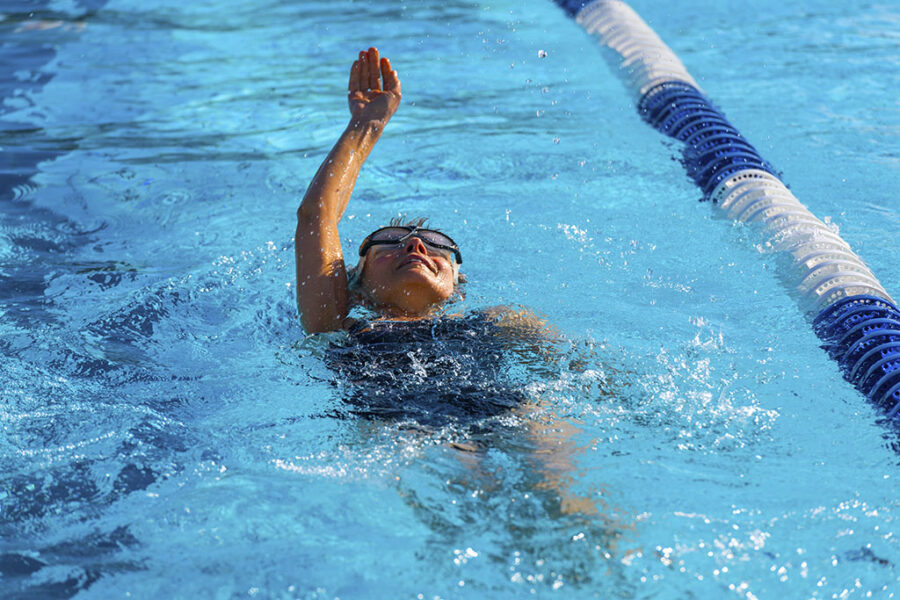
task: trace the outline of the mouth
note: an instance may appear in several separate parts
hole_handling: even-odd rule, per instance
[[[433,262],[426,258],[425,256],[417,254],[411,254],[404,259],[397,267],[398,270],[410,265],[415,265],[420,264],[424,266],[434,273],[438,272]]]

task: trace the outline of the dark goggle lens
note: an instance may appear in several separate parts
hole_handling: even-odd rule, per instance
[[[410,234],[410,230],[408,229],[397,227],[391,227],[378,230],[369,236],[369,242],[389,243],[398,242],[404,237]]]
[[[445,235],[439,232],[431,230],[418,230],[415,235],[419,237],[427,243],[440,247],[452,248],[456,246],[452,239]]]
[[[412,234],[421,239],[428,245],[440,250],[450,251],[455,255],[457,262],[461,264],[461,255],[456,244],[449,236],[437,231],[426,229],[414,229],[402,227],[389,227],[374,231],[360,249],[360,256],[364,255],[367,250],[374,245],[399,243]]]

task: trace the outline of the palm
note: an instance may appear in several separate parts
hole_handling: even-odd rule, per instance
[[[379,59],[377,49],[371,47],[368,52],[361,52],[358,60],[353,63],[348,86],[348,98],[350,111],[354,120],[365,122],[377,122],[386,123],[397,109],[401,99],[401,86],[396,71],[392,70],[388,59]]]
[[[349,99],[350,111],[353,118],[362,121],[386,121],[395,112],[399,102],[399,96],[393,93],[377,90],[370,90],[365,92],[357,91],[350,94]]]

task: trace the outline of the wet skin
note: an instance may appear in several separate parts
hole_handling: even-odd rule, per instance
[[[350,306],[350,296],[347,284],[347,274],[337,225],[346,209],[361,168],[401,101],[401,84],[396,71],[392,69],[389,60],[380,57],[375,47],[359,53],[350,70],[347,99],[351,118],[346,128],[314,177],[297,211],[296,243],[298,308],[303,326],[308,333],[331,331],[342,328]],[[393,293],[383,299],[387,302],[396,297],[419,297],[415,289],[409,289],[409,294]],[[388,281],[378,280],[372,287],[380,289],[388,285]],[[404,305],[399,311],[414,307]]]
[[[380,245],[371,247],[366,256],[365,266],[361,281],[362,290],[382,312],[392,316],[418,316],[427,314],[430,309],[448,299],[454,291],[454,276],[452,260],[447,253],[430,248],[417,237],[413,236],[397,245]]]

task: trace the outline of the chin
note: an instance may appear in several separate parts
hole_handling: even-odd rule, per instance
[[[430,287],[423,289],[417,286],[413,289],[407,289],[401,292],[399,296],[392,294],[388,297],[383,298],[386,300],[382,305],[389,306],[400,309],[405,309],[411,306],[425,306],[426,308],[420,312],[424,313],[442,304],[452,295],[452,291],[445,294],[443,290]]]

